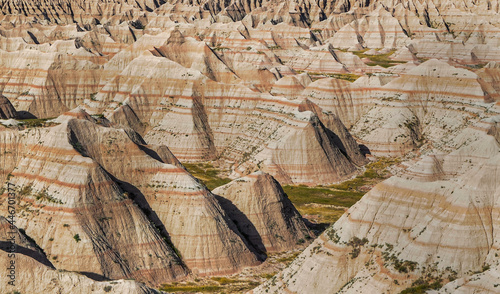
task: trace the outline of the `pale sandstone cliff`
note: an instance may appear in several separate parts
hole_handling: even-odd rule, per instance
[[[425,157],[414,164],[404,173],[384,181],[368,193],[339,220],[303,252],[289,267],[252,293],[320,293],[350,293],[375,291],[381,293],[397,293],[413,285],[437,282],[444,287],[438,293],[496,293],[498,261],[497,208],[499,193],[497,177],[500,147],[498,133],[498,115],[470,126],[459,133],[449,144],[462,147],[448,154],[436,154]]]

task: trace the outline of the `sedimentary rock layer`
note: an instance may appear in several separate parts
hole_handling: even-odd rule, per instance
[[[185,276],[187,272],[179,258],[142,211],[114,181],[104,169],[84,152],[81,144],[74,140],[73,130],[67,121],[51,128],[27,129],[16,134],[21,138],[16,146],[22,150],[7,178],[9,185],[15,186],[15,195],[19,197],[17,223],[41,247],[57,268],[73,271],[88,272],[108,278],[135,278],[154,285],[159,282],[172,280]],[[7,204],[7,189],[1,200]],[[4,215],[7,215],[7,206],[3,204]]]
[[[219,196],[218,199],[224,209],[237,226],[239,231],[245,236],[254,247],[262,252],[270,253],[284,251],[295,248],[307,239],[311,238],[311,234],[302,219],[300,215],[288,198],[277,181],[271,175],[260,172],[256,172],[247,176],[235,180],[230,183],[215,189],[213,193]]]
[[[237,272],[246,266],[257,265],[260,261],[254,250],[239,233],[236,227],[211,193],[185,170],[165,146],[146,145],[140,136],[132,130],[117,129],[97,124],[95,120],[83,111],[76,109],[51,121],[57,126],[19,131],[4,130],[5,146],[18,143],[13,147],[19,154],[5,152],[5,160],[10,162],[8,173],[9,182],[15,186],[24,209],[18,222],[21,226],[56,263],[57,268],[89,272],[113,279],[131,277],[154,285],[184,277],[188,270],[200,274],[227,274]]]
[[[497,206],[499,191],[496,175],[499,167],[498,118],[483,121],[462,131],[454,140],[461,148],[448,154],[425,157],[412,166],[402,175],[393,177],[376,186],[318,239],[288,268],[254,293],[262,293],[272,290],[282,294],[289,291],[314,293],[343,291],[347,293],[358,291],[371,291],[397,293],[409,287],[420,278],[423,284],[439,281],[444,284],[457,278],[461,279],[444,286],[442,292],[455,287],[464,293],[479,288],[486,293],[494,293],[498,260],[498,237],[495,233],[498,225]],[[486,271],[481,276],[468,276],[479,271]]]
[[[158,291],[148,288],[142,284],[129,280],[123,280],[108,282],[98,282],[78,273],[58,270],[56,270],[41,250],[11,223],[15,223],[15,218],[12,222],[5,218],[0,217],[0,265],[8,271],[0,279],[3,291],[26,293],[33,293],[37,292],[48,293],[68,293],[72,292],[87,293],[105,292],[110,293],[143,294],[148,294],[159,293]]]

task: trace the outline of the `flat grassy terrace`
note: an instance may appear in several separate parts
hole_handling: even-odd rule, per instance
[[[191,174],[202,182],[206,185],[208,189],[212,190],[217,187],[224,185],[230,182],[231,180],[221,175],[221,171],[213,166],[211,163],[183,163],[183,165]]]
[[[346,210],[360,200],[363,195],[378,183],[391,176],[387,168],[400,162],[398,158],[388,158],[382,157],[366,165],[364,173],[350,180],[335,185],[310,187],[302,185],[289,185],[283,186],[284,191],[295,206],[302,215],[317,223],[323,224],[325,226],[335,222]]]
[[[370,66],[374,66],[378,65],[385,68],[391,67],[395,65],[400,64],[406,63],[406,61],[396,61],[389,58],[390,56],[394,54],[395,50],[392,50],[388,52],[383,54],[373,55],[366,54],[367,50],[362,50],[360,51],[353,51],[352,53],[356,55],[361,58],[367,58],[371,61],[366,63],[366,64]]]

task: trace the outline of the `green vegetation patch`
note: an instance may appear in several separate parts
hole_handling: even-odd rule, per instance
[[[367,49],[364,50],[351,52],[361,58],[367,58],[371,61],[366,63],[369,66],[374,66],[378,65],[385,68],[391,67],[397,64],[402,64],[407,62],[403,61],[397,61],[389,59],[389,55],[390,56],[397,50],[392,50],[387,53],[383,54],[373,55],[364,54],[367,50]]]
[[[249,290],[253,289],[261,283],[249,280],[225,277],[210,277],[212,278],[201,279],[195,279],[195,282],[180,282],[182,283],[175,282],[168,284],[163,284],[160,290],[173,293],[180,292],[199,293],[197,292],[206,293],[243,293]]]
[[[319,223],[330,224],[336,222],[344,213],[346,209],[340,208],[335,208],[324,206],[315,206],[303,205],[297,207],[297,209],[301,215],[319,215],[319,220],[318,218]]]
[[[220,290],[224,288],[223,287],[215,285],[186,285],[164,284],[160,289],[161,291],[172,292],[195,292],[209,293],[220,292]]]
[[[285,257],[279,258],[278,257],[277,262],[286,264],[286,265],[290,264],[293,260],[295,260],[298,255],[300,255],[301,252],[297,252]]]
[[[213,277],[210,279],[217,282],[221,285],[226,285],[240,282],[239,280],[235,279],[233,279],[225,277]]]
[[[375,184],[385,179],[390,176],[390,172],[386,169],[390,166],[401,163],[399,158],[381,157],[376,161],[372,162],[366,165],[366,169],[364,173],[358,176],[353,179],[331,186],[333,188],[346,191],[360,191],[361,187],[368,185]]]
[[[22,123],[21,124],[27,128],[44,127],[53,125],[56,123],[49,123],[48,120],[54,119],[52,118],[46,118],[44,119],[21,119],[17,120]]]
[[[318,215],[317,223],[325,224],[329,224],[333,223],[341,217],[346,209],[350,207],[358,201],[371,187],[389,177],[391,174],[387,168],[390,166],[400,163],[400,158],[380,157],[377,160],[366,165],[366,169],[364,173],[350,180],[337,184],[325,187],[322,186],[310,187],[303,185],[293,186],[291,185],[283,186],[283,189],[297,209],[303,215]]]
[[[290,199],[294,205],[302,205],[312,203],[349,207],[356,203],[364,194],[363,192],[343,191],[335,190],[331,188],[325,187],[308,187],[304,185],[294,186],[288,185],[283,187],[283,189]]]
[[[275,276],[277,272],[273,272],[271,273],[265,273],[260,275],[260,277],[264,278],[264,279],[268,280]]]
[[[399,293],[402,294],[423,294],[427,292],[429,290],[436,290],[441,289],[442,285],[441,281],[435,281],[431,283],[425,281],[419,280],[417,280],[417,282],[413,283],[412,287],[406,289]],[[419,284],[418,281],[421,281],[421,284]]]
[[[328,76],[332,78],[345,80],[351,82],[353,82],[357,80],[360,76],[355,74],[342,74],[338,73],[340,74],[328,74]]]
[[[190,173],[204,184],[206,185],[208,189],[212,190],[217,187],[230,183],[231,179],[221,176],[221,170],[214,167],[209,163],[183,163],[183,165],[188,171]]]
[[[328,77],[338,79],[345,80],[351,82],[353,82],[357,80],[360,76],[360,75],[353,74],[349,73],[327,73],[311,72],[307,72],[311,77],[312,80],[315,81],[319,79]],[[297,70],[296,72],[300,74],[306,72]]]

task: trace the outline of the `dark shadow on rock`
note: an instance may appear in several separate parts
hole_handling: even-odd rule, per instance
[[[119,185],[122,190],[128,193],[130,198],[134,201],[156,228],[161,236],[164,237],[167,243],[171,248],[175,255],[175,249],[169,234],[164,225],[154,210],[152,209],[144,195],[138,188],[131,184],[125,181],[121,181],[109,173],[108,174],[112,180]],[[187,270],[187,267],[179,256],[176,254],[179,264],[182,264]]]
[[[27,31],[28,34],[35,44],[39,45],[40,44],[38,40],[34,34],[29,31]]]
[[[366,145],[360,144],[359,147],[363,155],[371,155],[371,151],[369,149]]]
[[[240,210],[229,200],[221,196],[214,195],[221,206],[227,214],[237,227],[238,231],[247,241],[253,248],[257,256],[263,260],[267,259],[266,249],[264,245],[261,237],[254,225],[241,210]]]
[[[93,280],[101,282],[104,281],[109,281],[112,279],[109,279],[101,275],[95,273],[89,272],[78,272],[81,274]]]
[[[19,119],[36,119],[37,117],[29,112],[27,111],[17,111],[16,116]]]
[[[303,218],[303,220],[306,225],[316,236],[316,237],[322,234],[326,229],[332,225],[334,224],[326,223],[314,223],[310,221],[307,219]]]
[[[348,155],[346,147],[345,147],[343,142],[339,136],[328,128],[324,127],[326,133],[332,142],[338,147],[340,151],[346,158],[350,159],[350,156]]]
[[[48,260],[46,256],[40,252],[39,251],[17,245],[14,252],[13,252],[8,248],[12,245],[10,241],[0,241],[0,250],[4,251],[10,254],[10,253],[21,254],[30,257],[35,260],[53,269],[55,269],[55,268],[52,263]]]

